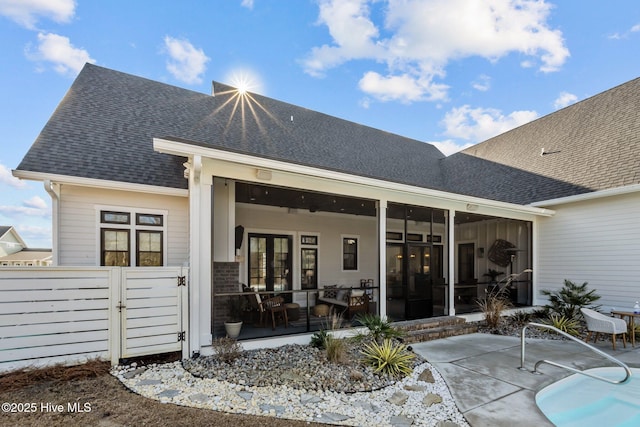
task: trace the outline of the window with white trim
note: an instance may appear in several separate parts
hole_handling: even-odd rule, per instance
[[[100,210],[100,266],[164,266],[164,250],[165,214],[114,210]]]
[[[342,257],[343,261],[342,266],[343,271],[358,271],[358,243],[359,237],[353,236],[342,236]]]

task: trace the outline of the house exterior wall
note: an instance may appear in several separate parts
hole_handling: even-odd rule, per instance
[[[246,229],[240,253],[245,257],[240,269],[240,282],[247,283],[247,233],[285,234],[293,236],[292,278],[294,291],[301,289],[300,264],[301,248],[300,235],[318,235],[318,286],[338,284],[344,287],[358,287],[361,279],[374,279],[374,285],[378,285],[378,254],[377,219],[373,217],[303,211],[263,206],[250,205],[238,203],[236,207],[236,221]],[[343,236],[358,237],[358,271],[342,271],[342,240]],[[307,304],[303,296],[296,296],[296,303]]]
[[[16,253],[22,250],[24,247],[20,241],[16,237],[13,232],[8,232],[0,238],[0,257],[1,257]]]
[[[188,198],[127,191],[120,191],[68,185],[61,185],[60,196],[59,228],[58,233],[59,265],[74,266],[99,266],[100,236],[99,212],[102,207],[129,209],[148,209],[152,211],[167,211],[166,243],[166,254],[167,266],[182,266],[188,264],[189,227]]]
[[[638,220],[640,201],[640,193],[628,194],[560,205],[550,207],[556,210],[556,216],[549,218],[539,218],[538,223],[537,267],[538,279],[538,290],[546,289],[557,290],[562,287],[565,279],[581,284],[586,281],[589,289],[596,289],[601,298],[598,302],[603,312],[609,312],[612,308],[632,310],[635,301],[640,299],[640,287],[637,282],[640,275],[640,224]],[[546,304],[546,297],[536,294],[538,304]]]

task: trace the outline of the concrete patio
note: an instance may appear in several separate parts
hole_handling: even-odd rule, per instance
[[[447,383],[460,410],[473,427],[509,427],[517,423],[521,427],[553,426],[538,408],[535,402],[535,394],[544,387],[572,373],[546,364],[540,365],[539,370],[543,375],[535,375],[528,371],[519,370],[520,362],[520,338],[478,333],[413,344],[413,349],[435,366]],[[617,365],[574,342],[536,339],[526,339],[525,367],[532,370],[535,363],[542,358],[580,369]],[[640,368],[640,347],[632,348],[630,343],[624,348],[619,340],[615,352],[610,340],[598,342],[595,347],[615,357],[631,367]]]

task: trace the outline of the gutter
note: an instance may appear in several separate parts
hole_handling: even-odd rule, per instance
[[[535,202],[528,206],[537,207],[553,206],[558,205],[599,199],[609,197],[630,194],[640,192],[640,183],[631,185],[595,191],[581,194],[558,198]]]
[[[50,180],[46,180],[43,182],[45,191],[49,194],[52,200],[52,266],[59,266],[59,252],[58,248],[60,219],[59,211],[60,193],[60,184],[55,184]]]

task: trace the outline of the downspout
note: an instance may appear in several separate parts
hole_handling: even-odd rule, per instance
[[[60,218],[59,212],[60,200],[60,185],[54,183],[50,180],[45,180],[43,183],[45,191],[50,195],[52,202],[52,266],[59,266],[59,247],[58,249]]]

